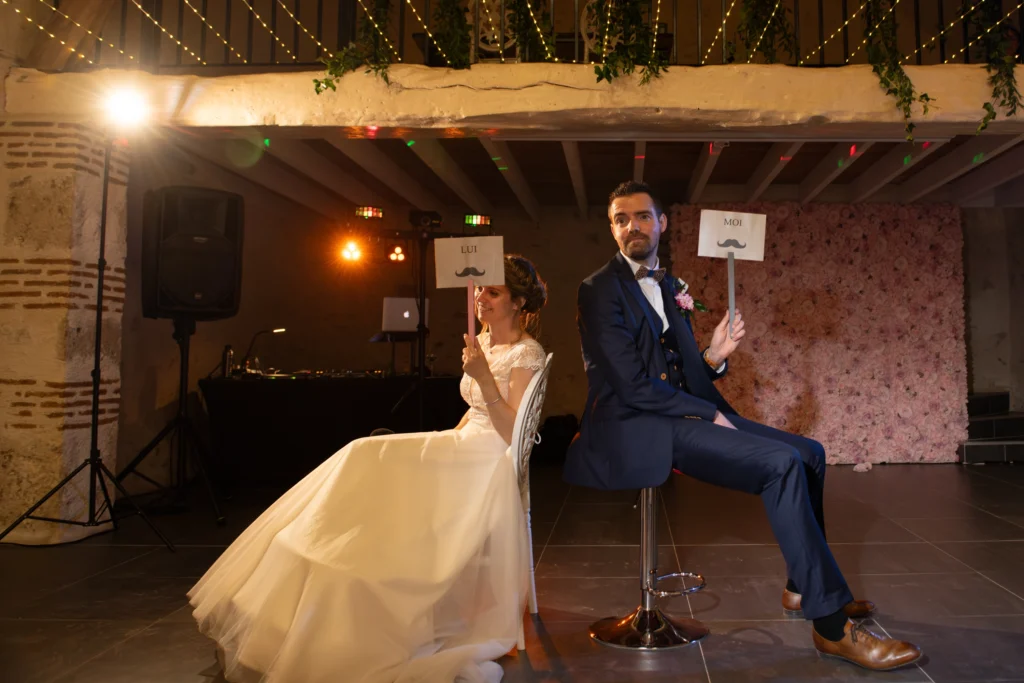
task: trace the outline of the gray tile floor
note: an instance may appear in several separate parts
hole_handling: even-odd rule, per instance
[[[709,587],[701,593],[665,603],[666,612],[706,621],[713,634],[698,647],[662,653],[621,652],[597,646],[587,638],[587,625],[597,618],[629,612],[638,602],[638,512],[633,510],[634,492],[601,493],[564,486],[558,468],[533,468],[534,533],[540,615],[528,624],[528,651],[502,659],[508,683],[674,681],[930,681],[938,683],[1024,680],[1024,467],[935,465],[880,466],[860,475],[845,467],[829,468],[826,513],[829,537],[836,556],[856,594],[879,604],[875,627],[921,644],[927,655],[920,666],[877,675],[843,663],[816,657],[806,622],[783,619],[779,602],[785,571],[759,500],[675,476],[664,488],[660,508],[660,565],[665,573],[680,566],[706,575]],[[138,519],[126,520],[121,530],[69,546],[46,548],[0,546],[0,680],[7,682],[192,683],[221,681],[211,643],[197,633],[183,595],[232,539],[274,498],[269,492],[246,492],[227,504],[228,526],[218,528],[200,498],[187,514],[158,518],[159,525],[180,546],[176,555],[166,552]]]

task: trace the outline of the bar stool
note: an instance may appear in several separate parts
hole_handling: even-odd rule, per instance
[[[657,607],[657,598],[680,597],[702,590],[707,585],[703,576],[686,571],[657,576],[656,501],[658,491],[654,488],[645,488],[640,492],[641,516],[641,599],[639,607],[624,617],[611,617],[600,620],[591,625],[589,631],[591,638],[600,643],[617,648],[639,650],[662,650],[695,644],[709,635],[709,629],[699,621],[687,618],[681,619],[669,618]],[[660,580],[689,578],[697,580],[699,584],[677,591],[663,591],[656,588]]]

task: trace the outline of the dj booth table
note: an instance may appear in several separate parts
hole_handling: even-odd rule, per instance
[[[375,428],[387,428],[399,433],[418,431],[418,399],[413,376],[382,377],[355,376],[351,377],[266,378],[260,377],[206,379],[199,382],[209,415],[213,454],[213,476],[221,482],[289,485],[297,481],[352,440],[369,435]],[[424,381],[424,431],[438,431],[455,427],[468,408],[459,393],[460,377],[428,377]],[[405,395],[398,410],[391,412]]]

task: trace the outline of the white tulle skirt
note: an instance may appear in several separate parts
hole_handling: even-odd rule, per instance
[[[352,442],[295,485],[246,529],[188,593],[200,630],[218,643],[227,680],[240,683],[431,683],[500,681],[503,671],[495,661],[515,646],[527,588],[527,538],[514,471],[504,443],[496,432],[468,426],[462,430],[369,438]]]

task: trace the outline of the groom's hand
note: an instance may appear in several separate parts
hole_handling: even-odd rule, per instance
[[[725,361],[736,349],[740,341],[745,334],[744,323],[740,311],[736,310],[733,323],[732,336],[729,336],[729,316],[727,312],[720,323],[715,328],[708,352],[709,359],[718,366]]]

